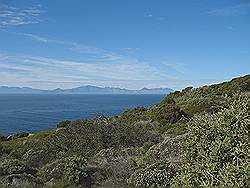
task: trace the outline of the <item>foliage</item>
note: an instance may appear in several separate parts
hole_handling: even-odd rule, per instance
[[[29,133],[23,132],[19,132],[21,133],[17,133],[11,136],[11,139],[16,139],[25,137],[29,136]]]
[[[111,148],[102,150],[92,158],[89,162],[97,171],[94,175],[94,179],[98,181],[109,182],[109,184],[114,183],[112,184],[117,184],[121,185],[126,184],[126,181],[134,171],[135,168],[137,167],[136,162],[139,158],[143,156],[144,150],[144,148],[140,147],[130,147],[132,148],[119,149]]]
[[[142,157],[136,163],[141,167],[136,169],[134,173],[132,174],[128,180],[128,183],[135,187],[166,187],[170,185],[171,180],[175,175],[179,165],[180,161],[181,150],[181,146],[182,142],[186,139],[188,135],[186,133],[185,135],[175,136],[168,136],[160,143],[154,145],[150,147]]]
[[[230,82],[225,82],[223,83],[210,86],[212,88],[218,90],[218,93],[226,94],[224,93],[230,94],[234,92],[249,92],[250,90],[250,75],[248,75],[241,77],[232,79]]]
[[[127,123],[135,123],[139,121],[146,121],[150,120],[150,118],[147,114],[147,111],[148,109],[144,107],[136,107],[138,108],[130,109],[126,111],[122,114],[120,116],[116,116],[113,120],[117,122],[124,123],[124,122]]]
[[[117,122],[109,124],[102,124],[102,125],[98,127],[98,131],[97,133],[101,136],[98,138],[100,143],[102,143],[103,148],[115,147],[116,148],[139,147],[143,145],[146,141],[150,141],[154,143],[158,143],[161,139],[162,138],[160,134],[155,131],[154,130],[156,125],[152,122],[146,122],[143,121],[132,124],[129,122],[130,123],[121,122],[119,123]]]
[[[155,163],[143,169],[137,171],[132,175],[128,181],[128,183],[136,187],[167,187],[170,185],[170,181],[173,176],[175,175],[175,171],[173,167],[172,169],[171,163]]]
[[[65,178],[69,183],[74,184],[80,184],[83,180],[88,178],[87,165],[86,159],[81,157],[70,157],[66,159],[65,164],[64,174]]]
[[[89,184],[90,182],[89,174],[90,176],[90,171],[87,166],[87,161],[84,157],[78,156],[75,156],[71,157],[67,157],[62,159],[56,160],[51,163],[46,165],[42,168],[39,170],[38,175],[47,182],[53,182],[62,185],[66,184],[69,185],[87,184]]]
[[[71,121],[67,120],[66,120],[59,122],[59,124],[57,126],[57,128],[61,128],[66,127],[70,125]]]
[[[177,162],[179,161],[179,157],[181,154],[181,145],[184,141],[187,138],[188,134],[182,134],[184,135],[174,136],[170,135],[165,137],[165,139],[161,142],[150,147],[147,152],[146,152],[142,158],[142,163],[146,165],[156,163],[162,161],[168,161]]]
[[[171,99],[175,101],[177,106],[178,106],[186,113],[189,118],[194,116],[195,114],[203,112],[208,112],[210,113],[218,111],[220,106],[223,106],[229,102],[225,96],[227,95],[231,96],[237,92],[241,92],[241,93],[250,91],[250,75],[245,75],[247,76],[237,78],[232,80],[233,81],[226,82],[219,84],[215,84],[210,86],[206,86],[199,88],[191,88],[189,87],[181,91],[182,92],[177,91],[167,96],[159,105],[160,107],[168,102]]]
[[[163,102],[156,106],[156,107],[149,110],[149,115],[155,120],[156,120],[163,126],[167,124],[173,124],[186,117],[186,113],[176,104],[175,100],[169,97],[166,97]]]
[[[35,177],[36,171],[36,170],[28,166],[21,161],[16,159],[3,159],[0,163],[0,182],[4,183],[2,186],[0,183],[0,186],[5,187],[4,184],[7,185],[9,186],[7,187],[31,187],[31,185],[41,185],[42,183],[41,179]]]
[[[76,188],[76,186],[72,185],[69,184],[69,183],[62,180],[61,181],[53,182],[55,183],[50,183],[50,184],[43,187],[41,188]]]
[[[31,140],[36,139],[42,139],[48,137],[54,133],[56,131],[53,129],[49,129],[51,130],[45,130],[32,135],[32,133],[29,137],[29,139],[33,139]]]
[[[175,136],[185,134],[187,132],[187,128],[186,123],[185,121],[179,121],[179,122],[172,124],[167,124],[163,126],[158,129],[160,133],[162,133],[163,135],[163,133],[171,135],[177,135]]]
[[[6,159],[0,162],[0,175],[4,175],[17,174],[23,173],[29,171],[29,168],[22,162],[16,159]]]
[[[44,184],[43,183],[41,179],[34,176],[30,174],[22,173],[24,174],[13,174],[6,176],[0,178],[0,187],[7,188],[29,188],[40,187]]]
[[[5,136],[0,134],[0,143],[2,141],[6,141],[7,139]]]
[[[227,108],[224,108],[215,114],[196,115],[189,124],[188,128],[191,134],[190,138],[187,141],[184,148],[184,158],[183,165],[179,173],[173,182],[175,186],[191,187],[204,186],[215,186],[238,187],[242,187],[247,185],[247,181],[249,176],[248,172],[250,171],[249,160],[250,155],[249,150],[248,134],[250,122],[249,116],[248,97],[236,96]]]
[[[57,159],[51,163],[45,165],[38,171],[37,175],[43,179],[47,182],[51,182],[52,180],[57,181],[63,181],[64,177],[65,161],[64,159]]]

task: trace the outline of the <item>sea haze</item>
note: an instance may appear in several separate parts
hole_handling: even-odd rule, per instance
[[[104,114],[108,116],[117,115],[130,108],[133,108],[139,106],[143,106],[147,107],[159,103],[164,97],[164,95],[99,95],[90,95],[68,94],[69,95],[57,94],[0,94],[0,134],[7,135],[22,131],[27,132],[34,133],[51,128],[55,128],[58,122],[65,119],[74,120],[72,119],[90,118],[99,113]]]

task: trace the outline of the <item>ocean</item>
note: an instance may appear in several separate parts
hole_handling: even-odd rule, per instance
[[[102,114],[109,116],[117,115],[130,108],[141,106],[148,107],[156,104],[161,101],[164,97],[163,95],[60,95],[40,94],[36,95],[30,94],[13,94],[9,95],[1,94],[0,97],[0,134],[7,135],[19,132],[23,132],[36,133],[40,131],[56,127],[57,123],[66,119],[70,120],[90,118],[95,116],[97,114]]]

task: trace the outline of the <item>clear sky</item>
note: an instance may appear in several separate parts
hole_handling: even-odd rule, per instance
[[[41,1],[35,0],[0,0],[0,85],[15,86],[28,86],[36,88],[50,89],[59,87],[64,88],[69,88],[88,84],[100,86],[113,86],[132,89],[146,87],[168,87],[179,89],[190,85],[197,86],[227,80],[237,76],[249,74],[250,70],[250,0],[105,0],[45,0]]]

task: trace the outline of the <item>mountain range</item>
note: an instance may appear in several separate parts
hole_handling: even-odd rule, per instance
[[[16,87],[0,86],[0,94],[168,94],[172,92],[173,90],[169,88],[154,88],[150,89],[146,88],[143,88],[139,90],[134,90],[124,89],[112,87],[101,87],[89,85],[85,85],[87,86],[82,86],[70,89],[63,89],[59,88],[52,90],[47,90],[35,89],[28,87]]]

